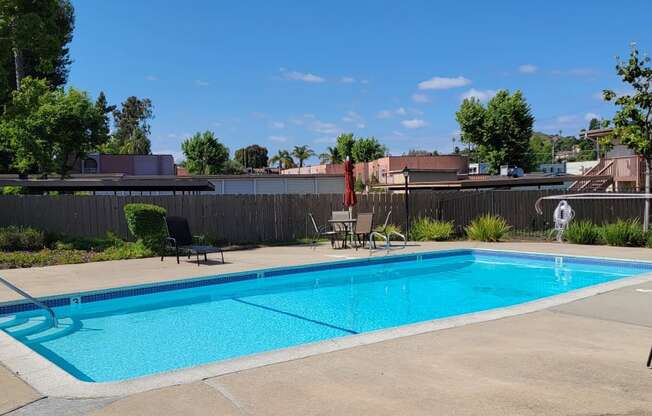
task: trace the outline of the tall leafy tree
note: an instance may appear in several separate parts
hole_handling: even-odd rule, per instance
[[[45,78],[52,87],[62,86],[66,83],[70,61],[68,45],[72,39],[74,24],[74,10],[70,0],[0,0],[0,78],[0,104],[5,104],[10,97],[11,91],[20,89],[24,78],[28,76],[35,78]]]
[[[151,144],[149,139],[150,129],[149,121],[153,116],[151,100],[147,99],[140,99],[134,96],[130,96],[126,101],[122,103],[121,108],[113,110],[114,125],[116,129],[112,137],[103,150],[107,153],[120,154],[151,154]]]
[[[306,145],[300,146],[295,146],[292,152],[292,156],[296,158],[299,163],[299,167],[303,167],[304,161],[315,155],[315,152]]]
[[[225,165],[229,158],[229,151],[215,136],[213,132],[206,131],[203,133],[197,133],[183,142],[181,146],[183,152],[186,158],[185,166],[191,174],[198,175],[212,175],[224,172]]]
[[[387,151],[386,147],[381,144],[373,137],[367,138],[358,138],[354,143],[352,147],[352,157],[355,162],[368,162],[385,156]]]
[[[235,159],[243,166],[249,168],[262,168],[268,166],[268,149],[264,147],[254,144],[241,149],[237,149],[235,153]]]
[[[501,90],[484,106],[475,98],[465,99],[456,115],[462,133],[461,138],[463,143],[476,145],[476,150],[484,161],[490,163],[492,172],[497,172],[501,164],[511,164],[526,168],[531,167],[531,161],[528,154],[530,137],[532,136],[532,128],[534,120],[529,106],[519,90],[511,96],[507,90]]]
[[[353,133],[342,133],[337,137],[336,141],[336,145],[337,149],[342,161],[344,161],[348,157],[353,158],[353,147],[355,140]]]
[[[618,109],[612,120],[615,127],[614,135],[624,144],[633,150],[645,160],[645,193],[650,194],[650,178],[652,171],[652,69],[649,65],[651,59],[647,56],[640,57],[639,52],[635,45],[632,46],[628,60],[624,61],[617,59],[616,71],[621,80],[632,88],[632,93],[628,94],[618,95],[612,90],[603,90],[603,98],[607,101],[614,102]],[[647,231],[649,227],[650,200],[645,198],[645,206],[643,224],[643,228]]]
[[[320,163],[325,164],[337,164],[342,163],[342,159],[337,147],[327,147],[326,151],[320,154],[319,155]]]
[[[21,172],[27,172],[34,168],[43,176],[54,171],[64,178],[77,161],[102,144],[107,138],[108,127],[103,113],[87,94],[76,89],[50,88],[46,81],[27,77],[22,80],[21,90],[13,93],[12,100],[0,123],[0,136],[9,138],[10,147],[14,152],[12,165]]]
[[[589,123],[589,127],[588,128],[589,130],[593,130],[600,129],[602,126],[602,122],[597,118],[592,118]]]
[[[279,169],[287,169],[295,167],[294,161],[289,151],[285,150],[279,150],[276,155],[273,156],[269,161],[270,165],[278,164]]]

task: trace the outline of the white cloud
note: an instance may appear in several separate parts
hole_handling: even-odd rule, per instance
[[[288,141],[288,138],[285,136],[272,135],[267,138],[271,141],[283,143]]]
[[[369,82],[368,80],[364,79],[363,79],[359,82],[362,84],[368,84]]]
[[[576,122],[579,118],[575,115],[561,115],[557,117],[556,118],[556,122],[560,124],[568,124]]]
[[[524,74],[534,74],[538,70],[537,66],[536,66],[532,64],[523,64],[518,67],[519,72],[523,73]]]
[[[589,121],[590,121],[593,119],[601,119],[600,115],[599,115],[595,113],[589,112],[585,114],[584,119],[584,120]]]
[[[426,126],[427,123],[423,120],[419,119],[408,119],[410,120],[405,120],[401,121],[401,123],[405,128],[414,129],[420,128]]]
[[[352,77],[342,77],[340,80],[341,83],[355,83],[356,81],[356,79]]]
[[[288,80],[299,81],[311,83],[321,83],[326,82],[324,78],[314,74],[310,73],[305,73],[297,71],[288,71],[284,69],[281,69],[282,77]]]
[[[315,132],[323,134],[334,134],[338,133],[338,129],[336,125],[332,123],[323,122],[319,120],[315,120],[310,124],[309,129]]]
[[[314,143],[323,144],[329,144],[336,143],[336,137],[334,136],[330,136],[326,137],[322,137],[318,138],[313,141]]]
[[[364,119],[361,115],[355,112],[351,111],[349,111],[343,118],[342,116],[342,121],[346,123],[355,123],[357,128],[365,128],[365,124]]]
[[[209,82],[204,80],[199,80],[199,79],[194,81],[195,86],[202,87],[209,86],[210,84]]]
[[[285,124],[284,122],[276,121],[271,121],[269,124],[270,127],[274,129],[281,129],[285,128]]]
[[[145,78],[146,81],[157,81],[160,79],[155,75],[147,75]]]
[[[377,118],[382,119],[386,119],[391,118],[395,116],[418,115],[422,115],[423,113],[422,111],[413,108],[407,109],[403,107],[401,107],[394,109],[388,109],[379,111],[376,115]]]
[[[550,72],[554,75],[567,75],[583,77],[592,77],[597,75],[598,71],[594,68],[582,67],[576,67],[578,68],[573,68],[566,70],[554,70]]]
[[[417,87],[421,90],[435,90],[455,88],[464,86],[470,84],[471,80],[461,76],[451,78],[447,77],[434,77],[428,80],[420,82]]]
[[[424,94],[414,93],[411,98],[412,98],[413,101],[417,103],[428,103],[431,101],[429,97],[428,96]]]
[[[389,110],[382,110],[377,113],[377,118],[383,119],[390,118],[393,116],[393,111]]]
[[[471,98],[475,98],[482,102],[486,102],[495,96],[497,92],[496,90],[477,90],[472,88],[460,96],[462,100]]]

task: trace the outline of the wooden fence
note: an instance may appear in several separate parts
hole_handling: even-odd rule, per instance
[[[155,204],[167,208],[169,215],[179,215],[188,218],[193,232],[229,242],[263,242],[288,241],[312,235],[312,227],[306,215],[311,211],[320,224],[325,223],[332,211],[342,209],[342,196],[338,194],[303,195],[206,195],[162,196],[0,196],[0,226],[15,225],[30,226],[49,231],[79,236],[100,236],[110,231],[124,238],[130,238],[124,217],[123,206],[128,203],[139,202]],[[501,215],[518,231],[542,231],[551,227],[552,213],[557,201],[544,201],[544,215],[537,215],[534,209],[535,201],[542,196],[560,194],[558,190],[550,191],[523,191],[415,192],[410,195],[410,213],[413,220],[422,216],[454,221],[459,231],[478,215],[489,213]],[[575,200],[570,202],[577,213],[577,218],[589,218],[598,224],[618,218],[642,218],[643,200]],[[357,212],[375,212],[374,220],[377,224],[383,221],[387,212],[392,209],[392,222],[403,227],[405,220],[405,200],[402,194],[379,193],[358,196]]]

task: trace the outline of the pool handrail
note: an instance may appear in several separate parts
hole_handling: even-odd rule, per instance
[[[21,289],[17,287],[10,282],[1,277],[0,278],[0,282],[6,287],[22,296],[29,301],[39,307],[45,310],[50,316],[52,320],[54,327],[58,327],[58,321],[55,314],[53,310],[44,303],[40,301]]]

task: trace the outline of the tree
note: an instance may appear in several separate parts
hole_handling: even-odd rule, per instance
[[[387,149],[373,137],[367,138],[360,138],[355,141],[352,147],[352,157],[355,162],[368,162],[385,156]]]
[[[326,151],[319,155],[320,163],[325,164],[337,164],[342,163],[342,159],[339,152],[337,147],[327,147]]]
[[[337,138],[336,145],[337,149],[342,161],[346,160],[346,157],[353,158],[352,150],[355,140],[353,133],[341,133]]]
[[[35,167],[40,174],[44,176],[53,171],[64,177],[78,160],[101,145],[107,138],[108,127],[104,115],[98,107],[93,103],[85,92],[70,88],[66,91],[62,88],[51,89],[45,80],[34,79],[27,77],[22,80],[21,90],[13,92],[12,100],[0,124],[0,136],[9,138],[9,148],[14,152],[12,165],[21,172],[27,172]]]
[[[296,158],[299,162],[299,168],[303,167],[303,162],[311,157],[315,155],[315,152],[306,145],[301,145],[303,146],[295,146],[292,152],[292,156]]]
[[[295,167],[294,161],[289,151],[285,150],[279,150],[278,153],[269,160],[269,164],[278,164],[279,169],[287,169]]]
[[[72,39],[74,24],[74,10],[70,0],[0,0],[0,78],[0,104],[5,104],[10,98],[11,91],[20,90],[23,78],[28,77],[46,79],[52,87],[59,87],[66,83],[70,61],[68,45]]]
[[[181,145],[182,150],[186,158],[185,166],[190,174],[197,175],[212,175],[222,173],[226,163],[229,159],[229,151],[215,136],[213,132],[206,131],[203,133],[195,133],[192,137],[185,140]]]
[[[235,160],[239,162],[242,166],[250,168],[262,168],[268,166],[268,152],[267,148],[255,144],[236,150],[235,155]]]
[[[485,108],[476,98],[465,99],[456,115],[457,120],[462,131],[461,138],[462,142],[475,145],[480,157],[490,164],[492,173],[496,173],[501,165],[506,164],[517,165],[527,169],[532,165],[528,154],[530,137],[532,136],[532,127],[534,120],[529,107],[519,90],[511,96],[507,90],[501,90],[490,100]]]
[[[617,57],[616,72],[623,82],[629,84],[632,89],[632,93],[618,96],[613,90],[603,90],[604,101],[614,102],[618,109],[613,119],[615,129],[613,134],[620,139],[621,143],[625,144],[645,160],[645,193],[650,194],[650,177],[652,172],[652,69],[649,65],[651,59],[647,56],[640,58],[636,46],[632,45],[628,61],[622,61]],[[650,199],[645,199],[643,227],[646,232],[649,227]]]
[[[221,173],[229,175],[239,175],[244,173],[244,166],[238,161],[234,159],[230,159],[225,162]]]
[[[149,138],[150,130],[150,126],[148,122],[153,116],[151,100],[147,99],[140,99],[132,95],[121,105],[121,109],[114,109],[113,114],[116,130],[107,146],[103,149],[105,153],[120,154],[151,154],[151,144]]]
[[[589,125],[588,129],[590,130],[594,130],[599,129],[602,127],[602,123],[599,119],[595,118],[592,118],[589,123]]]

